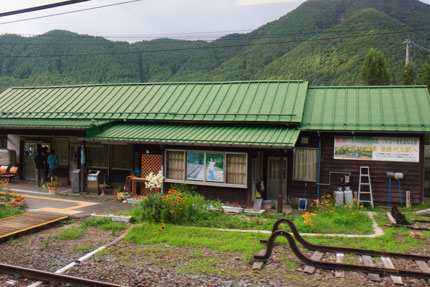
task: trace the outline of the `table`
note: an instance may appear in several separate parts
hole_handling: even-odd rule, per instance
[[[136,183],[144,183],[148,181],[143,177],[131,176],[133,177],[128,178],[129,182],[131,185],[131,192],[132,196],[136,196]]]

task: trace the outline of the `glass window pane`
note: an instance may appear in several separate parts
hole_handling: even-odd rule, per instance
[[[318,153],[318,149],[302,148],[295,148],[294,152],[293,161],[293,180],[308,181],[317,181],[317,173]]]
[[[206,156],[206,179],[207,181],[220,182],[224,182],[224,154],[222,153],[207,153]]]
[[[227,154],[227,173],[226,171],[227,178],[226,182],[230,184],[235,184],[246,185],[246,168],[247,170],[246,155],[244,154]]]
[[[187,152],[187,178],[188,180],[192,180],[203,181],[204,177],[204,152]]]
[[[185,172],[185,152],[183,151],[167,151],[166,156],[167,154],[166,167],[166,177],[169,179],[175,179],[184,180]]]

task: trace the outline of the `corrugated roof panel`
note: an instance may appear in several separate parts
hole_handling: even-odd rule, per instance
[[[97,140],[108,140],[150,142],[187,143],[194,143],[232,145],[241,145],[271,147],[293,147],[299,135],[299,129],[283,127],[241,126],[223,125],[193,125],[189,124],[185,125],[181,124],[155,124],[149,123],[145,124],[129,123],[125,123],[106,127],[102,132],[97,128],[87,129],[87,138]]]
[[[364,131],[387,131],[420,132],[430,131],[430,97],[427,89],[423,86],[383,87],[374,86],[376,87],[311,87],[308,92],[307,99],[304,110],[304,117],[301,126],[302,130],[342,130],[349,131],[353,130]]]
[[[11,88],[3,92],[0,96],[0,101],[12,103],[1,110],[1,117],[22,117],[61,118],[65,115],[72,118],[127,119],[207,121],[227,121],[300,123],[303,115],[303,109],[308,83],[303,81],[252,81],[246,82],[188,83],[132,84],[121,84],[23,88]]]
[[[85,129],[90,128],[94,126],[102,126],[107,124],[112,123],[112,121],[104,120],[80,120],[72,119],[74,120],[56,119],[8,119],[0,118],[0,128],[55,128],[62,129],[66,128],[75,129]]]

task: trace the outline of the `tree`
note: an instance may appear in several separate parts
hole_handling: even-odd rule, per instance
[[[425,85],[427,85],[427,87],[430,93],[430,64],[424,64],[421,69],[421,77]]]
[[[389,85],[390,83],[389,74],[388,70],[386,66],[386,60],[382,52],[371,48],[369,52],[368,52],[366,56],[365,61],[361,69],[361,79],[365,85]]]
[[[402,84],[405,85],[412,85],[416,84],[416,75],[414,69],[413,64],[409,63],[408,64],[405,68],[404,72],[402,74]]]

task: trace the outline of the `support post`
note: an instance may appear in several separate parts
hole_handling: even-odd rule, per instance
[[[82,147],[81,145],[80,160],[80,190],[82,193],[85,192],[85,184],[84,171],[86,162],[85,157],[85,143],[84,141]]]
[[[248,153],[248,157],[247,178],[247,184],[248,188],[247,193],[247,205],[248,207],[252,205],[252,188],[253,190],[252,181],[252,160],[251,153]]]
[[[280,156],[279,173],[279,189],[278,194],[277,211],[278,213],[282,213],[283,201],[283,188],[284,170],[284,161],[283,151],[282,151]]]

